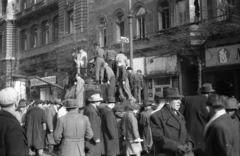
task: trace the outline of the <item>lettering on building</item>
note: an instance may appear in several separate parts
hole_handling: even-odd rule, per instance
[[[48,84],[44,82],[37,79],[31,79],[30,82],[31,87],[32,86],[37,86],[46,85]],[[47,81],[51,83],[54,83],[55,85],[56,81],[56,76],[50,76],[48,77],[43,77],[42,79]]]

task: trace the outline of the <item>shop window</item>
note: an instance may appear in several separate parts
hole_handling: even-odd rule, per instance
[[[20,49],[24,51],[25,50],[27,50],[27,32],[25,29],[21,31],[20,36]]]
[[[59,20],[57,15],[55,18],[54,16],[53,23],[53,41],[59,40],[58,39],[58,30],[59,32],[58,28],[59,30],[58,26]]]
[[[37,40],[38,35],[37,37],[37,32],[38,30],[36,25],[35,25],[31,27],[31,40],[30,47],[33,48],[37,47],[37,43],[38,39]]]
[[[160,2],[158,8],[158,20],[159,30],[170,28],[170,13],[169,4],[168,0],[163,0],[165,1]]]
[[[41,35],[42,39],[42,45],[50,43],[49,42],[49,23],[46,21],[45,20],[42,24],[42,37]]]
[[[167,78],[161,78],[155,79],[155,85],[167,85],[171,83],[171,81],[170,77],[165,77]]]
[[[120,37],[125,35],[124,31],[125,31],[124,23],[125,25],[124,20],[124,14],[121,12],[120,11],[117,15],[116,26],[116,42],[120,42]]]
[[[141,6],[137,12],[136,17],[136,32],[137,38],[145,38],[145,16],[146,12],[144,8],[142,7]]]
[[[74,32],[74,14],[73,10],[69,10],[71,11],[67,11],[66,15],[65,24],[65,32],[68,34],[73,34]]]
[[[106,23],[106,19],[102,17],[101,17],[99,21],[99,31],[100,29],[99,34],[99,39],[100,47],[106,47],[107,41],[107,36]]]

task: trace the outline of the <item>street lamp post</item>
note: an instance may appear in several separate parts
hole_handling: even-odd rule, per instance
[[[132,0],[129,0],[129,12],[128,16],[129,20],[130,34],[129,38],[130,52],[130,66],[133,67],[133,35],[132,22],[133,18],[132,11]]]

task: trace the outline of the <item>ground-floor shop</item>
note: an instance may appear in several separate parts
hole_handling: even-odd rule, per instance
[[[205,53],[206,68],[203,71],[203,79],[205,83],[211,83],[216,91],[217,94],[229,96],[233,96],[240,100],[240,44],[233,44],[235,45],[230,45],[218,47],[217,48],[207,49]]]

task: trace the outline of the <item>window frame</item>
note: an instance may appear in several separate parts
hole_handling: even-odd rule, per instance
[[[106,47],[107,43],[107,21],[105,17],[100,17],[99,20],[99,43],[100,47]]]
[[[59,38],[59,33],[58,35],[59,31],[59,16],[55,16],[53,19],[52,25],[53,23],[52,30],[53,28],[52,33],[52,38],[53,36],[52,40],[54,41],[57,41]]]
[[[32,48],[36,48],[38,45],[38,29],[37,25],[33,25],[32,27],[31,25],[30,34],[30,39],[31,37],[30,46]],[[36,45],[33,44],[34,42],[35,44]]]
[[[41,33],[41,37],[42,45],[50,44],[49,43],[50,27],[49,22],[45,20],[44,22],[43,20],[41,27],[42,25],[41,29],[42,29]]]
[[[125,20],[124,22],[125,15],[124,13],[119,11],[116,15],[115,18],[116,18],[115,25],[116,30],[115,33],[116,31],[115,41],[116,43],[120,43],[121,42],[120,38],[121,40],[121,36],[125,36]]]
[[[171,12],[170,8],[170,4],[168,0],[164,0],[164,1],[159,2],[157,8],[158,6],[158,30],[161,31],[159,30],[164,30],[170,28],[171,26],[171,19],[170,10]],[[167,2],[168,4],[168,6],[161,7],[163,6],[160,5],[164,2]],[[162,13],[164,13],[168,15],[168,17],[163,15]],[[166,18],[163,18],[164,17]],[[166,22],[163,22],[164,21]]]
[[[28,41],[27,36],[28,34],[26,29],[22,29],[24,30],[21,30],[20,35],[20,50],[24,51],[27,50],[28,50]]]
[[[146,36],[146,11],[145,7],[141,6],[142,7],[139,7],[137,11],[135,16],[136,26],[136,38],[145,38]],[[145,9],[144,10],[144,13],[143,13],[139,15],[137,15],[141,8]]]

